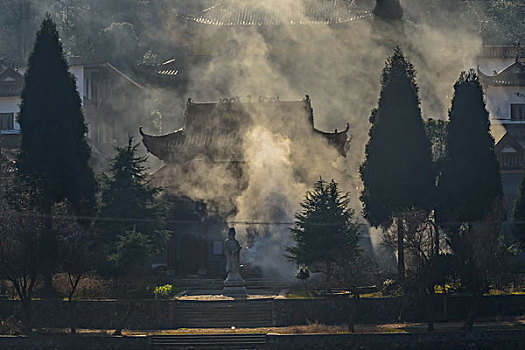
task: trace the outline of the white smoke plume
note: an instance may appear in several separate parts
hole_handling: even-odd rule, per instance
[[[194,66],[191,72],[188,92],[195,101],[217,101],[220,97],[243,96],[279,96],[280,100],[301,100],[306,93],[312,96],[315,124],[318,129],[329,131],[343,127],[349,121],[352,138],[351,148],[346,158],[340,157],[334,149],[309,140],[306,125],[302,128],[267,120],[268,116],[255,108],[252,112],[253,127],[246,133],[243,144],[245,185],[235,199],[236,213],[228,218],[231,222],[257,222],[268,223],[291,222],[305,193],[320,176],[327,180],[333,179],[339,183],[343,192],[350,192],[352,206],[360,213],[359,195],[362,185],[359,179],[358,169],[363,160],[364,150],[368,137],[370,111],[377,105],[380,75],[386,58],[392,54],[393,44],[399,44],[413,63],[418,74],[423,115],[445,120],[453,84],[462,70],[474,67],[482,41],[469,25],[449,24],[446,19],[452,16],[448,9],[435,8],[442,20],[439,25],[424,23],[428,15],[414,6],[414,0],[400,1],[406,13],[401,26],[384,23],[370,14],[376,2],[358,2],[369,11],[358,11],[362,15],[345,23],[333,24],[321,23],[310,17],[309,6],[312,2],[300,0],[259,1],[245,0],[220,3],[227,12],[229,6],[248,5],[253,11],[270,14],[275,26],[242,26],[221,27],[203,25],[192,39],[203,44],[205,49],[216,53],[209,63]],[[279,249],[266,249],[264,254],[258,254],[256,244],[249,253],[259,258],[250,260],[273,270],[275,262],[283,263],[283,247],[290,244],[287,225],[264,225],[253,228],[263,236],[278,243]],[[224,170],[202,161],[198,177],[205,182],[214,196],[227,197],[228,186],[221,185],[225,176]],[[190,196],[198,198],[206,197],[197,186],[185,189]],[[246,243],[246,227],[239,226],[238,233],[241,242]],[[379,240],[377,230],[371,230],[372,244],[377,247]],[[349,2],[317,1],[328,6],[338,6]],[[300,147],[290,147],[299,140]]]

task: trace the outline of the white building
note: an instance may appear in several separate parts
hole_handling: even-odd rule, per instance
[[[491,131],[495,141],[495,151],[500,165],[503,189],[509,218],[510,220],[520,178],[525,168],[525,48],[503,46],[483,47],[482,53],[479,59],[478,74],[484,89],[487,106],[491,119]]]
[[[88,128],[88,141],[92,147],[93,165],[98,166],[113,154],[115,145],[121,145],[127,142],[128,135],[136,135],[138,128],[138,120],[145,115],[143,107],[142,88],[139,84],[107,62],[91,63],[84,63],[74,58],[69,60],[71,73],[76,77],[78,91],[81,98],[84,115]],[[19,112],[20,96],[23,85],[23,76],[25,68],[18,69],[7,63],[0,61],[0,147],[13,149],[18,147],[20,136],[20,127],[15,118]]]

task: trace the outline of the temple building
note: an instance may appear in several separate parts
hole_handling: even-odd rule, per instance
[[[265,148],[264,140],[249,140],[253,128],[262,127],[277,138],[289,140],[290,161],[298,160],[311,165],[305,158],[321,156],[324,165],[328,166],[339,157],[344,157],[349,148],[349,126],[340,131],[325,132],[315,128],[313,111],[310,98],[306,96],[302,101],[282,101],[276,98],[254,98],[243,101],[236,98],[222,99],[217,103],[199,103],[188,100],[186,108],[184,127],[169,134],[158,136],[148,135],[141,129],[144,144],[148,151],[164,162],[164,166],[152,175],[154,184],[164,187],[171,207],[168,217],[169,228],[174,232],[168,246],[168,268],[178,276],[197,275],[220,276],[224,275],[224,258],[222,254],[222,242],[227,220],[235,216],[238,209],[235,199],[247,188],[249,180],[245,177],[246,163],[258,160],[250,159],[246,147]],[[304,176],[298,164],[294,169],[298,178]],[[303,179],[306,183],[311,179]]]
[[[500,166],[506,206],[508,210],[508,218],[510,219],[517,192],[519,180],[525,168],[525,63],[523,59],[525,55],[525,48],[508,46],[488,46],[483,48],[479,58],[478,75],[484,89],[487,107],[491,118],[491,131],[495,141],[495,150]]]

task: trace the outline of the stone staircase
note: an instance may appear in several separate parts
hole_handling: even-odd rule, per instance
[[[179,301],[177,305],[175,319],[177,327],[182,328],[229,328],[233,326],[237,328],[244,327],[268,327],[273,325],[272,308],[273,304],[272,299],[255,299],[253,300],[240,300],[230,301],[226,300],[214,301]]]
[[[185,279],[174,279],[171,283],[178,288],[188,290],[196,289],[197,290],[222,290],[223,286],[223,279],[193,279],[187,278]],[[260,278],[253,277],[251,278],[245,278],[246,284],[247,289],[272,289],[276,290],[290,287],[290,281],[285,281],[280,279],[276,279]]]
[[[220,334],[218,335],[165,335],[151,336],[150,341],[151,349],[171,349],[236,349],[244,349],[248,350],[257,349],[265,349],[266,343],[266,334]]]

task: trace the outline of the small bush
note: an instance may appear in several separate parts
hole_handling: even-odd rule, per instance
[[[176,288],[172,288],[174,287],[170,284],[166,284],[166,285],[156,287],[153,293],[155,296],[155,298],[167,299],[175,295],[179,290]]]
[[[402,288],[398,282],[394,280],[390,279],[388,279],[383,282],[383,286],[381,291],[384,296],[398,296],[403,294]]]

